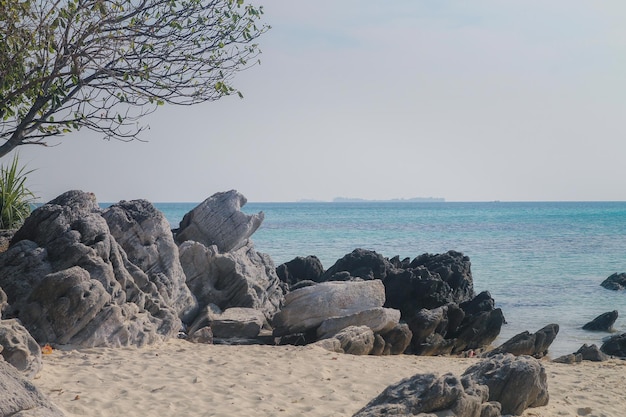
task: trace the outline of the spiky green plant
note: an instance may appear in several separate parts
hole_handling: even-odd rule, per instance
[[[34,194],[26,187],[26,182],[27,176],[34,170],[25,171],[25,167],[19,167],[19,158],[17,153],[8,167],[0,166],[0,229],[12,229],[20,227],[31,212],[31,204],[35,198]]]

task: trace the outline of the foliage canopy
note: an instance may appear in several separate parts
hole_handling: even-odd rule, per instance
[[[224,96],[240,92],[233,87],[232,81],[234,74],[254,64],[260,51],[254,41],[270,27],[259,23],[264,10],[237,0],[0,0],[0,138],[4,141],[0,146],[0,158],[20,145],[33,144],[46,145],[48,138],[84,128],[101,133],[104,137],[125,140],[136,139],[145,126],[139,126],[138,120],[164,103],[186,105],[216,100]]]

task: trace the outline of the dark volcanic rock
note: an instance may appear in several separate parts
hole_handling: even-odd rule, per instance
[[[93,194],[79,191],[69,191],[35,210],[16,233],[8,250],[0,255],[0,285],[8,296],[9,306],[7,316],[19,318],[23,324],[40,343],[74,344],[81,347],[104,346],[142,345],[174,336],[182,326],[177,311],[159,292],[160,287],[151,281],[149,276],[136,265],[129,261],[123,249],[112,235]]]
[[[522,355],[532,356],[536,358],[540,358],[546,355],[549,347],[558,334],[559,328],[558,324],[550,324],[532,334],[526,331],[516,335],[486,355],[491,356],[503,353],[509,353],[517,356]]]
[[[614,273],[602,282],[600,285],[605,288],[611,290],[624,290],[626,287],[626,273]]]
[[[610,331],[613,329],[613,325],[618,317],[618,310],[612,310],[614,311],[604,313],[600,315],[594,319],[583,326],[583,330],[602,331]]]
[[[453,292],[453,302],[459,304],[463,302],[474,298],[473,280],[471,272],[471,263],[469,257],[463,255],[462,253],[454,251],[448,251],[447,253],[441,254],[424,254],[415,258],[410,265],[411,268],[424,267],[433,273],[438,274],[441,279],[450,286]]]
[[[340,259],[321,276],[320,281],[346,281],[345,276],[341,275],[338,278],[336,275],[343,272],[348,272],[350,277],[359,278],[366,280],[370,280],[377,279],[384,280],[392,266],[383,256],[373,251],[362,249],[355,249],[354,251]]]
[[[600,348],[601,351],[608,355],[620,357],[626,357],[626,333],[622,333],[611,337],[605,341]]]
[[[309,281],[320,282],[321,277],[324,272],[323,266],[320,260],[315,256],[309,256],[305,257],[297,257],[290,261],[280,265],[276,269],[276,273],[281,281],[287,283],[290,287],[299,282],[304,281]]]
[[[546,405],[549,400],[546,371],[538,360],[526,356],[516,357],[512,355],[497,355],[471,366],[464,372],[463,377],[468,376],[479,384],[488,386],[489,401],[498,401],[502,406],[502,414],[521,415],[528,407],[537,407]]]

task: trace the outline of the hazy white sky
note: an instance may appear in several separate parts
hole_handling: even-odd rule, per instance
[[[100,202],[144,198],[154,201],[200,201],[218,191],[237,189],[252,201],[329,200],[337,196],[377,199],[441,196],[450,201],[519,200],[626,200],[626,3],[622,0],[589,1],[571,0],[475,0],[469,1],[375,0],[265,0],[265,20],[273,29],[260,39],[262,64],[238,75],[235,85],[246,95],[243,100],[234,97],[194,107],[165,107],[144,121],[151,127],[142,137],[148,142],[107,142],[85,131],[65,136],[55,148],[21,148],[21,159],[37,170],[30,178],[30,184],[44,202],[68,189],[80,189],[95,192]]]

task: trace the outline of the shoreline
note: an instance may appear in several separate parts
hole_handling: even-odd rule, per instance
[[[358,356],[333,353],[314,346],[280,346],[258,345],[239,346],[195,344],[179,339],[172,339],[158,344],[141,348],[103,348],[56,350],[45,356],[43,369],[33,383],[69,416],[111,417],[115,416],[176,415],[221,417],[237,415],[280,416],[325,416],[350,417],[392,383],[418,373],[453,373],[459,375],[479,358],[408,356]],[[600,363],[586,362],[570,365],[558,364],[545,360],[541,361],[547,372],[550,401],[547,406],[527,409],[523,416],[555,417],[565,415],[620,416],[626,408],[626,401],[621,388],[626,381],[626,360],[611,359]]]

